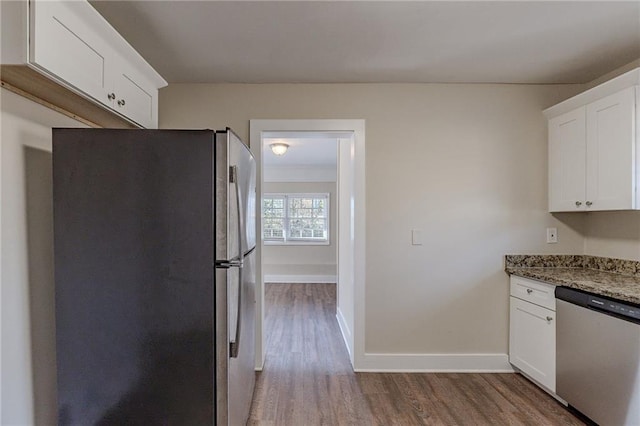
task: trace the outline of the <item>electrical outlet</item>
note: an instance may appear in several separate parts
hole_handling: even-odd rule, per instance
[[[547,243],[557,243],[558,241],[558,239],[557,228],[547,228],[547,237],[546,239]]]
[[[422,245],[422,231],[419,229],[413,229],[412,231],[411,229],[412,239],[412,245],[414,245],[418,246]]]

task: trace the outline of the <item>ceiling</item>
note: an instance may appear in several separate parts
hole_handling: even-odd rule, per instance
[[[237,1],[127,1],[90,1],[96,8],[169,83],[268,83],[421,82],[550,83],[585,83],[640,57],[640,1],[520,1],[500,2],[478,1]]]
[[[268,168],[319,167],[335,169],[337,164],[337,139],[324,137],[286,138],[275,138],[263,137],[263,164],[266,170]],[[278,156],[272,153],[269,145],[277,142],[282,142],[288,144],[289,148],[284,155]]]

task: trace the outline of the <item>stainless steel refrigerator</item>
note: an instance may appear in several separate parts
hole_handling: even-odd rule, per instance
[[[249,412],[254,387],[255,329],[255,162],[249,150],[230,129],[224,131],[190,130],[53,129],[54,236],[58,425],[245,425]]]

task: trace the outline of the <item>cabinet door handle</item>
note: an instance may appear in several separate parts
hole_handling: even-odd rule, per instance
[[[592,205],[593,203],[590,201],[586,201],[586,204],[588,207]]]
[[[547,315],[546,319],[549,323],[550,322],[554,319],[552,317],[548,316]]]
[[[125,100],[123,99],[119,100],[117,101],[119,102],[117,102],[119,106],[124,106],[125,104]]]
[[[115,95],[114,93],[109,93],[108,95],[108,99],[110,100],[114,100],[116,96]]]
[[[528,289],[526,290],[528,294],[530,294],[534,291],[532,289]]]
[[[582,202],[578,201],[576,201],[575,204],[578,208],[579,207],[582,205]]]

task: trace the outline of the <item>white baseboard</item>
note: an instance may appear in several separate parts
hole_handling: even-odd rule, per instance
[[[264,275],[264,282],[267,283],[337,283],[337,275]]]
[[[338,307],[336,316],[341,333],[351,361],[353,364],[353,356],[352,349],[349,342],[353,341],[351,337],[351,332],[341,311]]]
[[[354,370],[358,372],[480,372],[484,373],[515,372],[508,360],[508,354],[394,354],[366,353]]]

